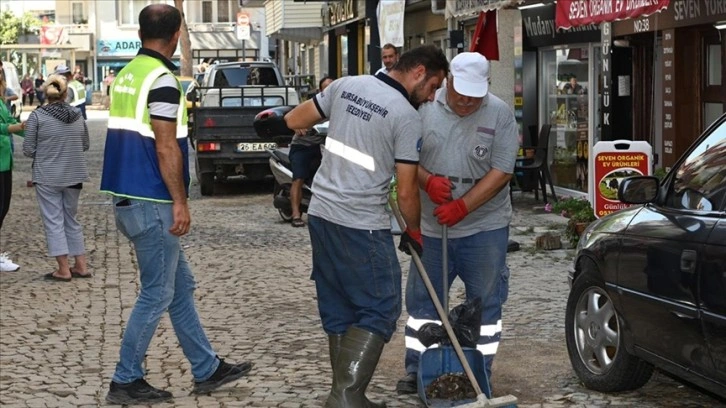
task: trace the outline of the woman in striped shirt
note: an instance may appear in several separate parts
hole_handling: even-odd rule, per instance
[[[44,275],[47,280],[69,282],[73,277],[84,278],[92,276],[87,268],[82,227],[76,219],[80,194],[83,182],[88,180],[88,172],[84,152],[89,149],[89,136],[86,123],[78,109],[70,106],[65,101],[67,94],[67,81],[62,75],[51,75],[42,87],[49,103],[33,111],[28,118],[23,146],[23,154],[33,158],[32,176],[40,211],[44,224],[49,255],[55,257],[58,264],[58,270]],[[69,265],[69,256],[74,257],[75,262],[73,266]]]

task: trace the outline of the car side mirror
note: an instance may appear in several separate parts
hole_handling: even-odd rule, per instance
[[[624,179],[620,184],[618,190],[618,199],[623,202],[629,204],[643,204],[653,202],[658,196],[660,180],[656,177],[652,176],[637,176]]]
[[[198,100],[196,92],[188,92],[186,96],[186,100],[190,102],[197,102]]]

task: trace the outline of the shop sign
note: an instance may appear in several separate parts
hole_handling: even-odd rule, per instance
[[[649,175],[652,161],[652,148],[647,142],[643,141],[615,140],[617,141],[602,141],[595,144],[593,148],[594,184],[594,199],[589,200],[594,203],[594,209],[596,217],[600,218],[613,212],[631,206],[618,200],[617,195],[618,188],[623,179],[634,176]]]
[[[336,1],[328,3],[327,14],[324,16],[325,20],[324,22],[326,26],[334,26],[355,18],[356,5],[354,0],[345,0],[341,1]]]
[[[602,88],[601,92],[602,96],[600,109],[602,117],[600,122],[602,127],[601,132],[601,138],[607,141],[611,139],[612,130],[610,122],[611,106],[611,47],[612,41],[611,24],[606,22],[601,25],[602,34],[601,48],[601,70]]]
[[[380,2],[377,7],[377,17],[380,40],[380,44],[391,44],[397,47],[402,47],[404,44],[404,24],[405,4],[403,0],[389,0],[384,2]]]
[[[592,24],[597,24],[619,20],[636,18],[645,15],[649,15],[660,11],[668,6],[670,0],[561,0],[557,2],[556,21],[557,27],[566,29],[583,25]]]
[[[669,6],[659,14],[635,19],[617,22],[613,24],[613,35],[617,37],[625,35],[682,27],[697,25],[708,24],[726,20],[726,1],[722,0],[671,0]]]
[[[497,10],[509,6],[513,6],[523,2],[523,0],[450,0],[446,2],[446,18],[468,16],[473,14],[477,14],[482,11]]]
[[[525,49],[529,49],[547,46],[566,44],[596,42],[600,42],[600,26],[592,24],[583,26],[575,27],[569,30],[565,30],[557,29],[555,22],[555,4],[550,4],[546,6],[522,10],[522,23],[525,35],[523,42]]]
[[[661,68],[663,77],[662,82],[663,90],[662,105],[662,115],[663,119],[662,128],[662,139],[663,143],[662,160],[662,164],[666,166],[670,166],[678,159],[674,153],[674,143],[676,139],[676,132],[674,124],[676,115],[675,100],[676,100],[675,89],[675,56],[674,52],[675,48],[675,29],[668,30],[663,30],[662,43],[663,55]]]
[[[132,40],[98,40],[98,56],[135,56],[141,47],[141,41],[137,39]]]

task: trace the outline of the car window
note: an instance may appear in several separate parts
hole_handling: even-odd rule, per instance
[[[678,209],[706,211],[720,211],[723,207],[726,196],[726,122],[722,122],[720,126],[716,129],[694,149],[680,165],[676,172],[666,199],[666,206]]]
[[[238,107],[242,106],[253,107],[269,107],[280,106],[284,104],[283,98],[278,96],[273,96],[269,97],[246,97],[242,98],[238,97],[224,97],[222,100],[222,106],[227,107]]]
[[[249,85],[280,86],[274,69],[269,67],[229,67],[231,68],[221,69],[216,74],[213,86],[218,87],[237,87]]]

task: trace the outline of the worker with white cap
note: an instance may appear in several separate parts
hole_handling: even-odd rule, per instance
[[[421,145],[418,178],[420,188],[428,194],[421,194],[422,205],[421,224],[424,246],[422,261],[440,299],[444,298],[443,270],[449,271],[447,282],[452,282],[457,276],[465,283],[467,301],[479,297],[482,305],[480,336],[476,348],[482,353],[488,374],[501,337],[502,323],[501,318],[502,306],[507,297],[509,272],[506,263],[509,229],[512,212],[509,189],[519,146],[517,128],[512,108],[489,91],[489,61],[479,53],[465,52],[452,59],[446,85],[437,91],[433,102],[422,105],[419,110],[424,131]],[[417,331],[426,323],[442,324],[415,264],[411,263],[406,290],[406,308],[409,315],[405,330],[405,366],[407,374],[396,386],[398,393],[416,393],[419,356],[427,347],[417,338]],[[442,267],[443,225],[448,226],[448,266]]]
[[[70,68],[64,64],[61,64],[56,67],[54,74],[64,75],[68,81],[68,89],[66,102],[80,110],[84,119],[87,119],[86,108],[86,93],[85,86],[80,82],[74,79]]]

